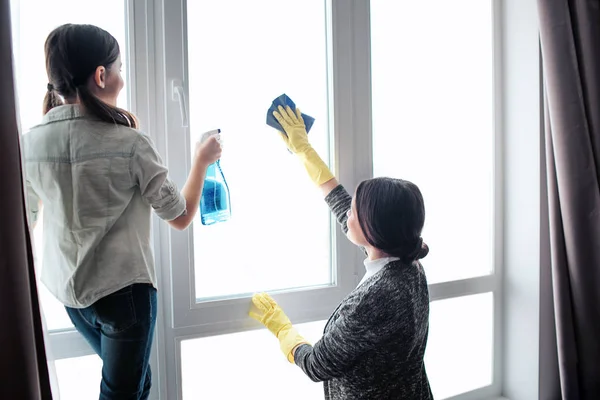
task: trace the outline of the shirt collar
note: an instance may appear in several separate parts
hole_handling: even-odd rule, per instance
[[[364,262],[365,269],[368,276],[372,276],[380,270],[389,263],[394,261],[401,260],[397,257],[386,257],[373,260],[365,259]]]
[[[70,105],[63,105],[52,108],[42,119],[42,124],[65,120],[69,120],[83,118],[84,116],[81,110],[79,105],[72,104]]]

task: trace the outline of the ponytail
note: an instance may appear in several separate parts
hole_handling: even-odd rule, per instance
[[[95,117],[102,121],[130,127],[136,129],[139,127],[139,123],[134,114],[120,108],[112,106],[104,102],[91,93],[87,86],[83,85],[76,88],[81,104],[88,115]],[[56,92],[51,84],[48,84],[48,90],[44,98],[43,107],[43,115],[47,114],[53,108],[64,104],[61,98]]]
[[[48,89],[45,95],[43,103],[43,115],[45,115],[53,108],[58,106],[63,105],[63,101],[58,95],[51,84],[48,84]]]
[[[91,93],[87,86],[81,84],[77,89],[80,101],[87,114],[96,117],[102,121],[116,124],[137,129],[139,125],[137,118],[131,113],[118,107],[112,106],[104,102]]]

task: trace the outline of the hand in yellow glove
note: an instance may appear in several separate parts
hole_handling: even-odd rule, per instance
[[[294,363],[293,351],[298,345],[308,343],[296,330],[287,316],[273,298],[264,292],[253,296],[252,301],[253,305],[258,309],[258,313],[250,311],[249,315],[267,327],[280,341],[280,348],[290,363]]]
[[[289,106],[283,107],[279,105],[278,110],[272,113],[276,119],[283,128],[286,134],[279,132],[289,150],[296,154],[301,160],[311,179],[316,185],[320,185],[334,178],[330,170],[309,143],[305,125],[299,109],[296,108],[295,114]]]

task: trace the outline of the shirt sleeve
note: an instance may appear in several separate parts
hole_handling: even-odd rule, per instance
[[[168,221],[174,220],[186,212],[186,201],[175,185],[168,177],[168,171],[150,138],[141,134],[134,147],[130,167],[133,183],[139,187],[143,198],[154,210],[161,219]]]

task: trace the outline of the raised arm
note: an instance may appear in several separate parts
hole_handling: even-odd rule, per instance
[[[319,186],[322,192],[324,198],[325,197],[326,198],[339,184],[339,183],[336,178],[332,178],[332,179]]]
[[[338,184],[333,174],[309,142],[306,128],[299,109],[292,111],[288,105],[286,108],[279,106],[278,111],[273,112],[274,116],[283,128],[286,133],[280,132],[281,136],[289,150],[296,155],[303,165],[312,181],[322,190],[324,196],[327,196]]]
[[[310,178],[320,189],[329,207],[345,234],[347,233],[347,224],[348,212],[351,207],[352,199],[350,195],[338,181],[325,163],[310,144],[308,138],[305,125],[298,107],[294,112],[288,107],[284,108],[281,106],[273,113],[277,120],[284,129],[285,133],[280,133],[289,150],[297,156],[305,168]]]

